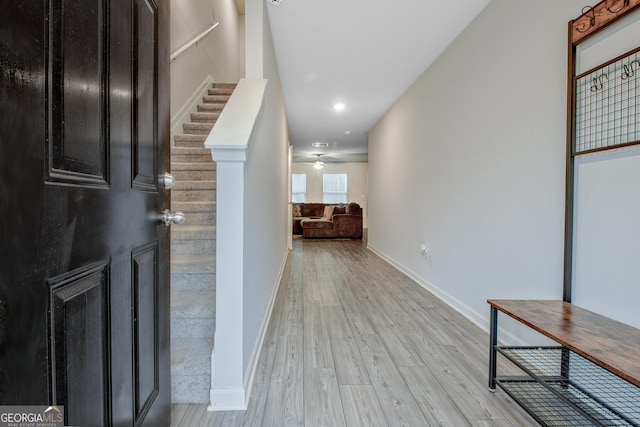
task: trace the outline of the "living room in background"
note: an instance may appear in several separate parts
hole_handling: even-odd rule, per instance
[[[323,174],[323,203],[347,203],[347,174]]]
[[[305,203],[306,201],[307,184],[306,181],[306,174],[292,174],[292,199],[291,199],[293,203]]]

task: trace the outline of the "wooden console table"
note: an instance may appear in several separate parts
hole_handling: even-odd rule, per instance
[[[551,426],[583,426],[587,425],[606,426],[640,426],[640,330],[562,301],[530,300],[488,300],[491,307],[489,387],[494,392],[497,384],[542,425]],[[498,312],[504,313],[558,343],[558,346],[503,347],[498,345]],[[497,376],[497,364],[498,354],[512,362],[524,372],[522,376]]]

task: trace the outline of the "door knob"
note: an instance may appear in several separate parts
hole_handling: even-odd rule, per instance
[[[175,182],[176,184],[175,178],[172,174],[168,172],[162,175],[161,174],[160,180],[163,186],[166,190],[172,189],[175,186]]]
[[[181,212],[172,212],[168,209],[165,209],[161,215],[161,219],[167,227],[170,227],[172,223],[179,224],[184,223],[186,219],[185,215]]]

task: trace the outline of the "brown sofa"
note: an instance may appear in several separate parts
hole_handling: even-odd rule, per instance
[[[350,238],[361,239],[363,235],[363,228],[362,209],[357,203],[341,204],[307,203],[293,203],[293,234],[301,234],[306,238]],[[325,215],[327,206],[329,211],[333,206],[333,211],[327,218]]]

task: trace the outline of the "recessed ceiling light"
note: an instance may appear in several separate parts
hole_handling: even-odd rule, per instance
[[[324,148],[328,147],[329,143],[325,142],[314,142],[310,145],[315,148]]]
[[[343,111],[346,107],[347,106],[343,103],[337,103],[332,107],[337,111]]]

